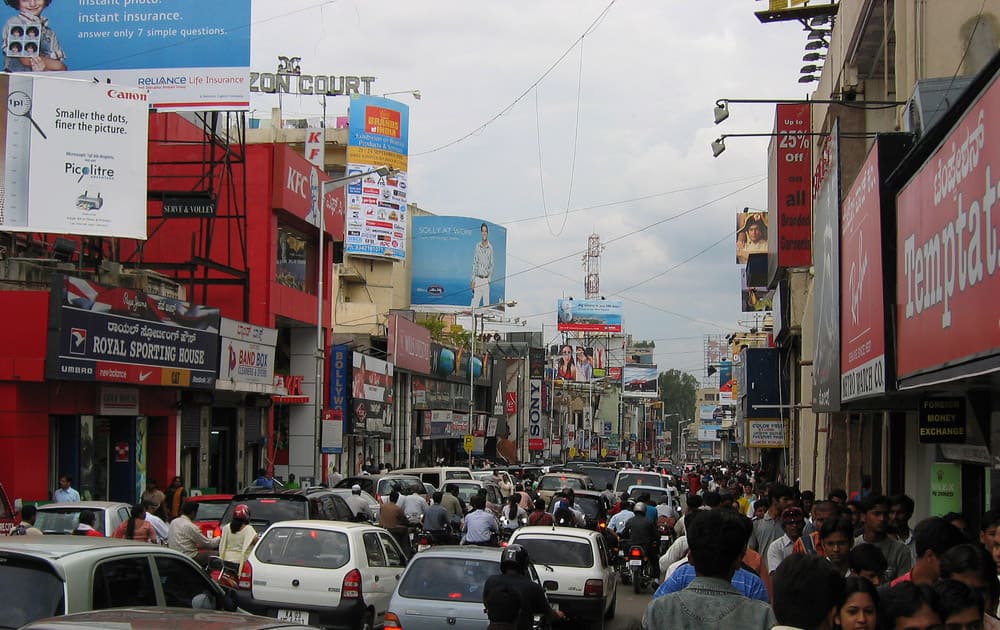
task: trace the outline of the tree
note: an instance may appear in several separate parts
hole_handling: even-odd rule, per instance
[[[698,379],[689,373],[674,369],[658,374],[658,385],[660,399],[663,403],[664,422],[666,430],[672,431],[674,450],[674,459],[682,458],[684,454],[677,454],[676,448],[679,443],[679,436],[678,425],[681,420],[691,419],[696,403],[699,384]]]

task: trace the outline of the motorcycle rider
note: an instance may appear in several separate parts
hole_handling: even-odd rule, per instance
[[[640,501],[633,506],[633,517],[626,523],[621,535],[622,539],[626,539],[628,543],[624,543],[626,549],[630,546],[641,546],[645,551],[646,559],[650,566],[651,573],[654,581],[658,581],[659,577],[658,546],[660,536],[654,522],[646,517],[646,504]]]
[[[450,516],[447,510],[441,505],[443,498],[443,492],[437,491],[432,494],[432,503],[426,510],[423,523],[424,529],[430,536],[434,544],[448,544],[452,542],[452,530]]]
[[[352,512],[356,520],[361,521],[372,521],[373,517],[366,501],[361,496],[362,489],[359,484],[354,484],[351,488],[352,495],[345,497],[345,501]]]
[[[489,603],[493,601],[491,593],[496,590],[507,588],[514,590],[520,595],[520,610],[516,628],[520,630],[531,630],[533,615],[541,615],[548,623],[566,618],[563,612],[551,609],[543,589],[528,576],[529,555],[523,546],[515,543],[504,548],[500,562],[501,574],[489,577],[484,585],[483,599],[487,604],[487,615],[491,620],[502,615],[501,611],[490,610]]]

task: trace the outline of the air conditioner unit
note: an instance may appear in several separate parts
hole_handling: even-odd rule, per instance
[[[962,77],[947,77],[919,80],[916,85],[902,112],[901,127],[903,131],[913,133],[918,137],[924,135],[941,117],[952,105],[964,91],[974,77],[969,75]]]

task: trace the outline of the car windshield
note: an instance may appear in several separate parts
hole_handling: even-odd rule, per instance
[[[434,557],[422,557],[418,554],[410,563],[398,590],[400,596],[407,598],[482,603],[482,587],[489,577],[500,573],[499,562],[495,560]]]
[[[201,521],[220,520],[225,512],[229,505],[229,501],[221,502],[206,502],[198,502],[199,507],[197,513],[197,521]]]
[[[299,497],[293,498],[288,497],[279,499],[271,497],[265,498],[248,498],[240,499],[238,503],[246,505],[249,509],[251,517],[251,523],[255,528],[259,532],[268,527],[272,523],[281,521],[307,519],[307,502]],[[223,524],[228,524],[232,519],[232,509],[227,509],[225,516],[222,520]]]
[[[595,467],[581,467],[579,470],[580,473],[588,475],[592,480],[596,488],[603,491],[609,483],[613,484],[617,473],[614,469]]]
[[[629,493],[629,498],[635,499],[643,495],[648,494],[650,497],[650,503],[655,505],[659,503],[661,498],[666,497],[669,499],[669,493],[665,490],[659,490],[643,487],[638,488],[633,488]]]
[[[558,490],[564,488],[585,489],[583,481],[577,478],[561,476],[544,476],[539,482],[538,490]]]
[[[584,568],[593,566],[594,562],[592,548],[589,542],[573,539],[555,537],[549,538],[537,538],[530,535],[516,538],[516,543],[521,545],[527,549],[531,562],[536,565],[546,565]]]
[[[350,559],[350,547],[346,533],[316,529],[278,527],[269,529],[254,551],[255,557],[263,563],[325,569],[336,569],[344,566]]]
[[[662,486],[660,476],[654,473],[632,472],[623,472],[618,474],[616,484],[616,491],[621,491],[632,485],[643,485]]]
[[[80,508],[47,508],[38,510],[35,526],[46,534],[69,534],[75,529],[79,522]],[[105,525],[104,510],[100,509],[90,509],[95,513],[96,519],[94,527],[103,534]]]
[[[456,483],[459,498],[463,501],[468,504],[472,497],[476,495],[481,488],[481,486],[470,484],[460,484]]]
[[[596,518],[599,516],[600,508],[600,497],[585,496],[577,495],[574,498],[574,505],[584,513],[588,517]]]
[[[27,559],[0,556],[0,590],[4,595],[3,613],[0,617],[0,628],[17,628],[35,620],[64,614],[64,603],[63,583],[46,564]]]
[[[404,495],[404,489],[410,489],[413,493],[422,494],[426,493],[423,483],[418,479],[394,478],[396,479],[383,479],[379,481],[378,488],[378,494],[384,496],[390,495],[394,489]]]

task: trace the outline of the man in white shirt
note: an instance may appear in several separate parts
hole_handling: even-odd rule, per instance
[[[170,522],[166,539],[169,548],[179,551],[192,559],[197,558],[199,548],[205,548],[218,549],[220,539],[204,537],[200,528],[193,520],[196,516],[199,504],[193,501],[187,501],[181,505],[181,515]]]
[[[413,488],[405,488],[398,499],[397,503],[403,510],[407,520],[414,524],[421,523],[427,507],[426,501],[423,496],[413,491]]]
[[[168,525],[158,516],[155,513],[159,506],[154,502],[150,500],[143,500],[142,502],[146,512],[145,519],[153,528],[159,541],[166,541],[168,536]]]
[[[785,533],[771,543],[767,550],[766,563],[769,573],[773,574],[780,564],[793,553],[793,547],[795,543],[801,536],[805,521],[803,511],[797,507],[788,507],[781,513],[781,520]]]
[[[79,492],[72,487],[72,478],[68,475],[62,475],[59,479],[59,487],[53,494],[53,502],[78,502],[81,500]]]

